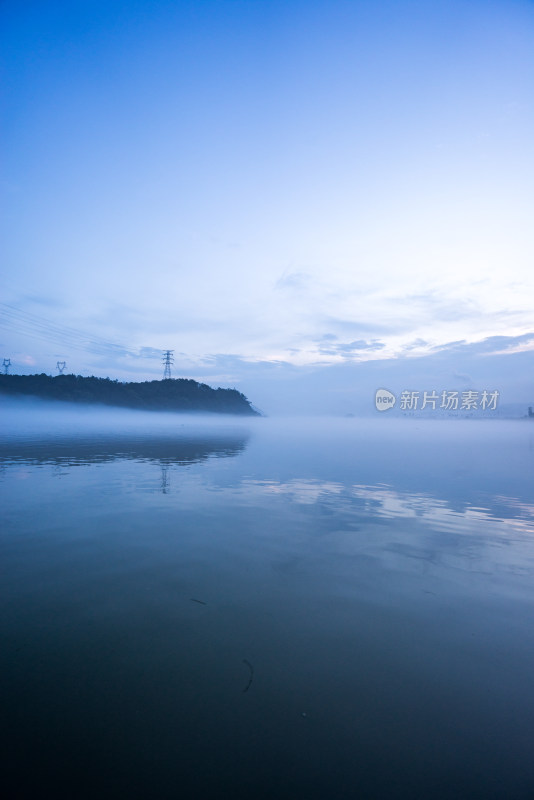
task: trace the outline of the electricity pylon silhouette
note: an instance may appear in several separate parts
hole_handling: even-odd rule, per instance
[[[8,374],[9,367],[11,366],[11,360],[8,358],[4,358],[3,363],[4,370],[4,374]]]
[[[173,353],[174,351],[168,350],[164,351],[163,358],[164,370],[163,379],[171,379],[171,366],[174,362]]]
[[[64,373],[63,372],[66,366],[66,362],[64,361],[57,361],[57,366],[58,372],[60,375]]]

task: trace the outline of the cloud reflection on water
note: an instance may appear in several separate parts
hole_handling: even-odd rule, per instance
[[[367,519],[371,517],[379,520],[407,520],[420,521],[438,530],[450,531],[467,530],[483,525],[493,525],[495,529],[504,531],[507,526],[526,533],[534,533],[534,505],[510,497],[500,496],[495,498],[495,507],[478,507],[465,504],[462,511],[455,507],[457,501],[439,498],[429,494],[400,491],[386,484],[349,486],[339,483],[307,479],[295,479],[284,483],[271,481],[247,481],[248,490],[257,490],[268,495],[284,497],[298,505],[317,505],[323,512],[334,505],[339,512]]]

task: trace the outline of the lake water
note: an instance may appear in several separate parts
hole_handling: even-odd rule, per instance
[[[11,787],[9,797],[98,798],[334,798],[534,798],[534,426],[528,421],[435,421],[407,419],[223,420],[123,412],[38,412],[30,406],[23,413],[4,408],[0,448],[2,604],[2,782]]]

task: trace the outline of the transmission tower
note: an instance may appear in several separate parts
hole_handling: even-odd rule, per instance
[[[57,364],[58,374],[62,374],[66,367],[66,362],[64,361],[57,361]]]
[[[8,374],[9,367],[11,366],[11,360],[8,358],[4,358],[3,362],[4,374]]]
[[[164,365],[164,370],[163,379],[171,379],[171,366],[174,362],[173,355],[174,351],[168,350],[164,352],[162,361]]]

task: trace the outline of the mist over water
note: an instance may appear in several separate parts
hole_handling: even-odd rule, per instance
[[[23,406],[1,405],[0,480],[3,501],[1,538],[3,731],[8,779],[24,796],[37,796],[52,785],[58,797],[343,797],[530,798],[534,792],[534,701],[531,684],[534,649],[534,426],[528,421],[375,419],[249,419],[61,407],[29,402]]]

